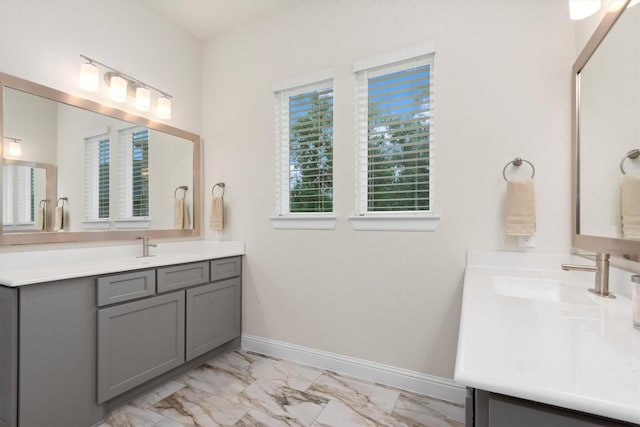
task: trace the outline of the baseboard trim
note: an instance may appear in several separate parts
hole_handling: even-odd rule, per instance
[[[297,345],[247,334],[243,334],[241,338],[241,349],[284,359],[310,366],[333,371],[342,374],[391,386],[440,399],[458,404],[464,405],[466,394],[465,388],[451,380],[391,366]]]

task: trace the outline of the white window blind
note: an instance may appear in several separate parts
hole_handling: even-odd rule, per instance
[[[276,215],[315,213],[333,213],[333,93],[332,80],[326,80],[321,82],[275,92],[276,164]]]
[[[356,137],[356,206],[358,215],[377,213],[422,213],[431,211],[432,182],[431,177],[433,139],[432,131],[433,73],[433,53],[403,61],[362,70],[356,72],[357,86]]]
[[[149,213],[149,130],[142,127],[134,127],[119,131],[118,164],[118,184],[119,215],[120,219],[148,217]]]
[[[110,212],[110,190],[109,186],[110,166],[110,143],[109,134],[103,134],[85,138],[85,220],[105,219],[109,218]]]
[[[31,167],[12,165],[4,165],[3,170],[3,225],[18,225],[31,224],[35,222],[35,207],[34,192],[35,186],[34,169]]]

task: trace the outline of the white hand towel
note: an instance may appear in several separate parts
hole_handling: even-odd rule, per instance
[[[185,203],[184,199],[176,199],[174,205],[174,229],[184,229]]]
[[[183,215],[183,223],[184,229],[191,229],[190,215],[189,210],[189,206],[186,200],[185,199],[183,206],[184,206]]]
[[[534,186],[532,179],[514,182],[510,181],[507,182],[505,221],[505,226],[506,234],[512,236],[530,236],[534,235],[536,230]]]
[[[55,209],[54,231],[63,231],[64,229],[64,210],[63,206],[57,206]]]
[[[224,202],[223,197],[214,197],[212,200],[211,212],[210,221],[210,226],[211,230],[217,231],[221,231],[224,226]]]
[[[636,239],[640,238],[640,176],[636,175],[625,175],[624,178],[621,189],[621,208],[622,234],[624,238],[629,238]]]

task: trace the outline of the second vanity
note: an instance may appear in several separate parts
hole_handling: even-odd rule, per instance
[[[241,260],[244,250],[243,242],[194,242],[161,243],[153,257],[137,258],[139,246],[78,249],[0,254],[0,426],[89,426],[100,423],[111,410],[172,377],[198,366],[216,354],[238,347],[241,330]]]
[[[630,274],[612,267],[610,285],[617,298],[613,299],[602,298],[587,291],[594,286],[594,273],[560,271],[562,263],[593,264],[592,260],[566,255],[472,251],[467,256],[455,378],[458,383],[467,386],[467,426],[581,426],[628,426],[640,424],[640,330],[633,327],[632,320]]]

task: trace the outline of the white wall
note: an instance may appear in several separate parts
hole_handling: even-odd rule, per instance
[[[101,93],[85,92],[78,88],[79,72],[82,61],[79,55],[84,54],[174,95],[172,119],[164,122],[176,127],[200,134],[202,121],[201,112],[200,80],[201,76],[200,43],[139,1],[123,0],[58,0],[54,1],[32,0],[0,0],[0,71],[125,110],[137,113],[132,104],[111,104],[104,86]],[[149,114],[150,119],[156,119],[155,115]]]
[[[571,68],[574,58],[574,31],[564,0],[456,0],[317,0],[210,41],[203,48],[203,135],[205,139],[205,196],[215,182],[226,181],[227,227],[223,238],[246,240],[243,332],[445,377],[452,377],[454,364],[466,249],[518,250],[516,239],[504,236],[503,223],[505,183],[501,175],[504,165],[518,155],[536,165],[537,213],[537,252],[564,252],[570,250],[570,100]],[[354,213],[354,80],[351,71],[352,61],[408,47],[428,41],[436,41],[435,158],[436,209],[443,217],[435,233],[353,232],[346,218]],[[274,120],[271,82],[328,67],[335,68],[335,210],[339,218],[335,231],[274,231],[268,219],[274,212]],[[217,238],[215,233],[207,229],[206,238]],[[207,196],[206,215],[211,207]]]

